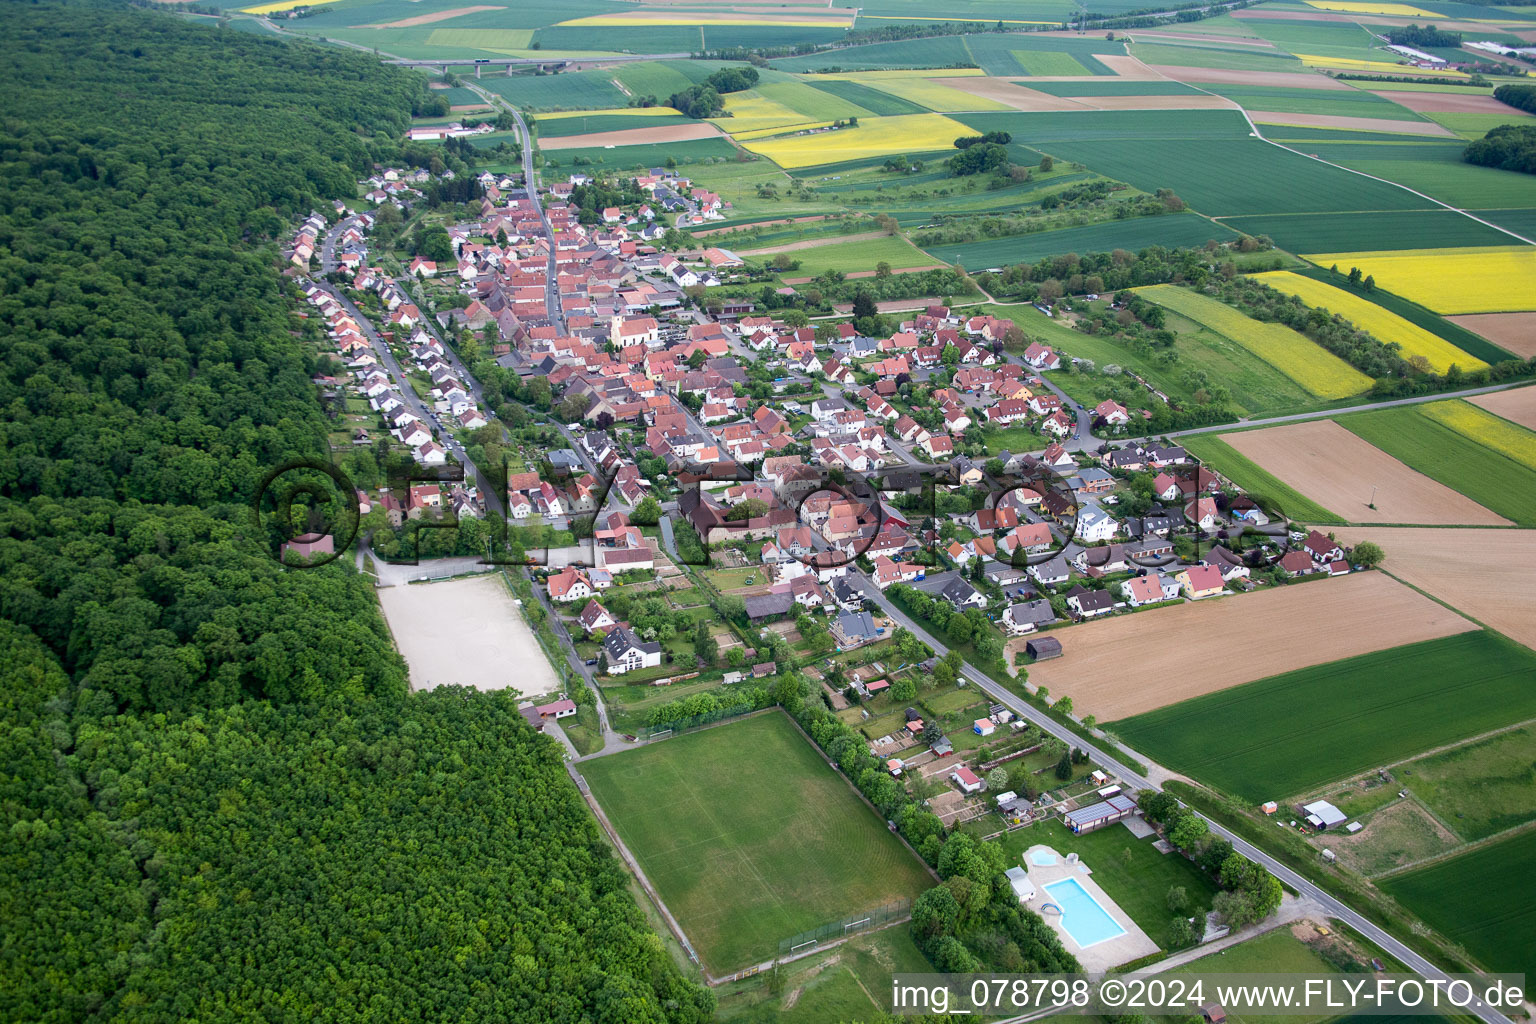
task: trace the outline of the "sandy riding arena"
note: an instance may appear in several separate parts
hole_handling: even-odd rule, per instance
[[[1100,720],[1115,720],[1285,672],[1410,643],[1473,630],[1478,626],[1378,571],[1290,585],[1250,594],[1196,602],[1093,621],[1049,634],[1062,640],[1063,657],[1030,666],[1029,681],[1047,687],[1053,696],[1071,695],[1076,714],[1094,713]]]
[[[1536,356],[1536,312],[1517,312],[1513,313],[1494,313],[1470,314],[1448,317],[1451,321],[1474,332],[1508,351],[1525,358]]]
[[[721,135],[719,129],[706,121],[693,124],[674,125],[539,139],[539,147],[544,150],[609,147],[677,142],[717,137]]]
[[[1479,406],[1503,418],[1532,430],[1536,430],[1536,388],[1527,387],[1479,396],[1468,399],[1471,403]]]
[[[1530,569],[1536,562],[1536,530],[1453,530],[1400,528],[1358,527],[1335,529],[1339,541],[1348,545],[1367,538],[1380,545],[1387,556],[1382,567],[1405,581],[1450,604],[1526,646],[1536,649],[1536,576]]]
[[[1510,522],[1455,491],[1423,475],[1328,419],[1222,435],[1222,439],[1297,491],[1349,521],[1433,525],[1506,525]],[[1369,508],[1374,487],[1376,508]]]
[[[499,573],[436,583],[422,583],[381,588],[376,591],[399,651],[407,661],[412,689],[428,689],[441,685],[459,684],[483,690],[514,688],[526,695],[550,693],[559,689],[558,680]]]

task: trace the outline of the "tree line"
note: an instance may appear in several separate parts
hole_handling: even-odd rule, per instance
[[[307,348],[280,250],[300,218],[349,197],[377,164],[426,166],[433,153],[400,142],[426,83],[367,55],[191,25],[174,16],[83,3],[42,2],[9,10],[0,58],[8,83],[0,152],[0,332],[8,339],[0,358],[0,657],[3,661],[0,889],[0,942],[7,950],[0,1019],[42,1021],[255,1018],[706,1022],[714,999],[682,977],[647,926],[550,741],[534,736],[509,695],[448,690],[412,695],[369,586],[345,562],[302,572],[280,567],[250,505],[265,474],[294,458],[327,458],[327,421],[310,380],[324,365]]]

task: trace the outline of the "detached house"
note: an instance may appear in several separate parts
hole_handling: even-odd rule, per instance
[[[548,578],[547,584],[550,600],[567,603],[592,597],[594,591],[591,582],[580,569],[571,566]]]
[[[608,674],[617,675],[636,670],[660,666],[662,660],[662,645],[658,642],[643,643],[629,628],[619,626],[607,635],[602,646],[608,663]]]

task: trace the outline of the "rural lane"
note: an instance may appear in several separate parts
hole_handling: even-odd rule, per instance
[[[1212,833],[1230,842],[1235,850],[1266,869],[1303,898],[1315,902],[1329,916],[1346,923],[1411,970],[1429,979],[1446,979],[1448,974],[1392,935],[1297,872],[1202,813]],[[1080,747],[1097,763],[1135,789],[1161,789],[1161,781],[1175,776],[1146,758],[1149,775],[1137,773],[985,675],[968,662],[962,665],[968,679],[988,696],[1039,726],[1043,731],[1072,746]],[[887,599],[862,573],[851,573],[848,578],[888,616],[929,645],[941,657],[949,649]],[[1479,1001],[1468,1009],[1487,1024],[1511,1024],[1508,1018],[1497,1010]]]
[[[1251,428],[1317,419],[1394,407],[1475,396],[1501,391],[1528,384],[1524,379],[1499,384],[1450,392],[1378,401],[1357,406],[1321,411],[1247,420],[1170,432],[1161,436],[1176,437],[1217,432],[1229,432]]]

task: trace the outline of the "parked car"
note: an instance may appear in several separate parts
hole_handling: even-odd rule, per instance
[[[584,663],[588,666],[596,666],[598,663],[598,659],[587,659]]]

